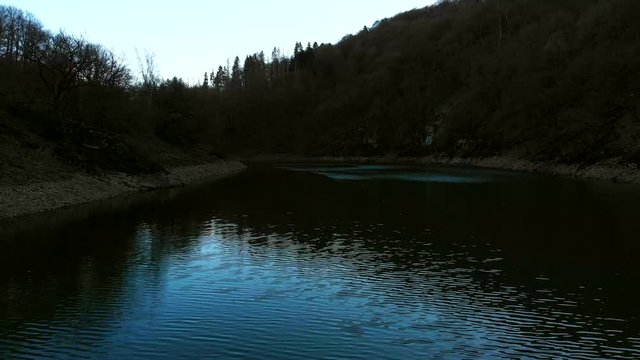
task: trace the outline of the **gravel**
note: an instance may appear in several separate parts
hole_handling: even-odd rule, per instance
[[[67,207],[110,198],[132,193],[152,190],[160,188],[180,186],[209,181],[237,174],[246,169],[245,165],[237,161],[217,161],[213,163],[197,165],[175,167],[168,169],[168,173],[137,176],[132,176],[120,173],[114,173],[99,177],[95,177],[80,173],[71,175],[68,179],[30,183],[22,185],[14,185],[8,184],[0,185],[0,219],[5,219]]]

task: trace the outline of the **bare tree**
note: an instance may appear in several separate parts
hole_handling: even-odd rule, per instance
[[[42,46],[36,49],[31,57],[31,61],[37,64],[39,75],[45,88],[51,93],[52,116],[60,126],[63,122],[67,99],[74,90],[83,86],[125,87],[129,84],[131,77],[129,71],[113,53],[96,44],[89,43],[85,39],[68,35],[62,32],[52,37]]]
[[[82,57],[86,59],[88,63],[84,67],[79,69],[78,79],[86,84],[111,87],[126,87],[129,83],[131,79],[129,71],[122,61],[111,52],[98,45],[92,44],[86,44],[82,51]]]
[[[13,7],[5,6],[0,6],[0,58],[15,61],[28,62],[35,51],[44,44],[50,36],[48,32],[44,30],[42,24],[31,14]]]
[[[143,59],[136,48],[136,55],[138,60],[140,76],[142,77],[142,88],[144,92],[150,95],[152,94],[153,90],[157,89],[161,81],[160,77],[158,74],[155,64],[155,58],[154,54],[146,51],[145,50],[144,59]]]

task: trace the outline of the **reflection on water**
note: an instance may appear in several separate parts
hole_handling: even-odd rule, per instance
[[[257,167],[238,177],[202,187],[167,191],[107,203],[7,226],[0,234],[0,358],[80,357],[103,358],[139,357],[312,358],[640,358],[638,238],[640,224],[636,219],[640,195],[639,187],[576,181],[470,169],[405,166],[285,166]]]

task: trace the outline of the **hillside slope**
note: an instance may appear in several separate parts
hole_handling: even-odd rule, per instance
[[[294,56],[295,74],[287,79],[287,87],[277,87],[267,94],[261,106],[235,111],[233,124],[224,129],[236,137],[224,138],[230,148],[240,150],[247,147],[319,155],[363,155],[396,153],[402,155],[445,154],[449,156],[480,157],[509,153],[529,160],[587,164],[614,158],[627,163],[640,163],[640,54],[640,2],[629,0],[580,0],[556,2],[528,0],[488,0],[484,1],[452,1],[405,13],[382,21],[373,29],[365,29],[353,36],[347,36],[339,44],[310,47]],[[242,101],[253,103],[248,88]]]
[[[22,40],[10,38],[20,31],[0,33],[0,118],[21,126],[53,149],[52,156],[65,164],[94,171],[112,170],[133,173],[153,172],[163,167],[152,157],[157,151],[145,144],[163,144],[186,154],[200,153],[252,155],[282,153],[311,157],[323,156],[396,157],[445,159],[464,158],[501,158],[527,161],[533,164],[557,164],[577,169],[603,165],[636,171],[640,162],[640,61],[640,2],[633,0],[576,0],[554,1],[522,0],[450,0],[376,22],[375,26],[345,37],[338,44],[296,44],[291,58],[275,48],[269,59],[261,52],[233,61],[233,67],[221,66],[200,85],[190,86],[179,78],[160,80],[154,72],[149,58],[142,82],[134,83],[130,71],[103,47],[62,33],[50,34],[32,17],[21,15],[25,25]],[[36,149],[40,144],[17,135],[5,125],[5,138]],[[0,10],[17,15],[21,11],[0,6]],[[67,73],[67,64],[75,64],[78,72]]]

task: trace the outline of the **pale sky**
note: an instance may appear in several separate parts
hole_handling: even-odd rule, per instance
[[[337,43],[344,35],[356,33],[365,26],[371,26],[374,21],[416,8],[420,8],[432,4],[436,0],[327,0],[319,1],[297,0],[251,0],[237,1],[171,0],[0,0],[0,4],[11,5],[32,13],[42,22],[45,28],[55,32],[62,30],[70,34],[84,36],[87,40],[101,44],[119,55],[124,56],[130,69],[137,75],[139,68],[135,50],[142,54],[146,51],[155,55],[156,66],[163,78],[177,76],[192,84],[202,80],[204,74],[238,55],[243,62],[245,56],[262,50],[269,59],[273,47],[279,47],[284,55],[291,55],[296,41],[302,42]]]

